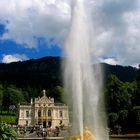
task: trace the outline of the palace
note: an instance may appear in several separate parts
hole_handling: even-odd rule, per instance
[[[49,127],[53,127],[61,125],[68,126],[69,124],[69,119],[68,106],[67,106],[64,104],[60,103],[56,103],[54,102],[54,98],[47,97],[45,93],[45,90],[43,90],[43,96],[41,97],[35,98],[35,100],[31,99],[31,100],[30,104],[22,105],[19,104],[18,121],[18,125],[42,125],[44,128]]]

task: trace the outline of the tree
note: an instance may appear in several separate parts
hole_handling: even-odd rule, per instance
[[[137,106],[133,107],[133,108],[130,112],[128,118],[128,120],[129,124],[128,122],[129,130],[132,132],[140,132],[140,106]]]
[[[9,112],[10,107],[11,105],[17,107],[18,103],[23,102],[24,101],[24,97],[21,90],[16,87],[12,85],[10,85],[6,88],[5,88],[4,92],[3,103],[3,107]]]
[[[117,124],[117,125],[114,126],[114,131],[116,134],[120,134],[122,130],[121,126]]]
[[[107,108],[109,112],[114,112],[118,113],[121,110],[127,110],[131,108],[132,106],[132,95],[134,91],[134,89],[133,84],[132,84],[128,82],[125,83],[121,81],[114,75],[110,75],[108,81],[107,80],[106,94]]]
[[[64,97],[64,91],[63,87],[59,86],[57,86],[49,90],[49,93],[48,93],[50,97],[53,97],[56,101],[57,102],[64,102],[64,100],[63,95]]]
[[[3,87],[0,83],[0,106],[2,112],[2,108],[3,96]]]
[[[133,102],[135,106],[140,106],[140,64],[139,66],[139,73],[136,78],[136,84],[137,88],[133,99]]]
[[[23,97],[24,95],[24,99],[26,102],[30,102],[29,92],[28,94],[28,92],[24,90],[23,92],[22,90]]]
[[[132,83],[126,82],[122,84],[122,87],[120,97],[121,106],[120,110],[127,110],[131,109],[132,105],[132,96],[135,90],[134,83]]]
[[[108,114],[108,120],[109,128],[114,131],[115,129],[116,124],[117,125],[118,118],[118,114],[116,113],[112,113],[114,112]]]
[[[120,108],[120,95],[122,91],[121,92],[121,88],[122,82],[114,75],[110,75],[107,82],[106,90],[106,94],[107,108],[108,112],[118,112]]]
[[[123,132],[127,132],[128,128],[128,110],[121,110],[118,115],[119,116],[118,119],[118,123],[121,127]]]

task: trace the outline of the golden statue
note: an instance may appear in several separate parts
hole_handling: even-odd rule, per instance
[[[95,137],[90,130],[86,127],[85,128],[83,134],[83,140],[95,140]],[[73,136],[69,139],[72,140],[82,140],[82,137],[79,135],[75,135],[77,136]]]

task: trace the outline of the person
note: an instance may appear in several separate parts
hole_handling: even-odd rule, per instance
[[[40,132],[40,128],[38,127],[36,127],[36,134],[39,138]]]
[[[44,127],[42,130],[42,136],[45,137],[46,137],[46,129]]]
[[[55,134],[58,138],[60,131],[60,130],[58,126],[56,126],[55,129]]]
[[[33,133],[34,131],[34,127],[32,127],[29,133]]]

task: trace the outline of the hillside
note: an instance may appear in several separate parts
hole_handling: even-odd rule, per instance
[[[3,83],[14,84],[18,86],[29,86],[27,85],[34,87],[42,87],[46,88],[55,86],[63,84],[62,83],[61,73],[60,71],[61,67],[60,60],[62,58],[56,57],[43,57],[45,58],[37,59],[32,59],[27,61],[21,62],[16,62],[8,64],[0,64],[0,81]]]
[[[104,77],[105,81],[107,79],[108,75],[112,74],[116,75],[119,79],[120,80],[124,82],[130,82],[134,81],[136,77],[138,74],[138,69],[130,66],[125,66],[115,65],[111,65],[103,63],[101,63],[103,69]]]
[[[36,59],[32,59],[27,61],[21,62],[16,62],[8,64],[0,64],[0,82],[4,83],[13,84],[14,84],[21,87],[24,86],[30,86],[38,88],[48,88],[53,87],[58,85],[62,85],[61,65],[61,58],[59,57],[43,57],[45,58]],[[130,82],[134,80],[138,72],[139,71],[135,68],[129,66],[127,67],[119,66],[117,65],[115,66],[102,63],[102,64],[104,75],[105,80],[106,80],[109,74],[114,74],[122,81],[126,81]]]

